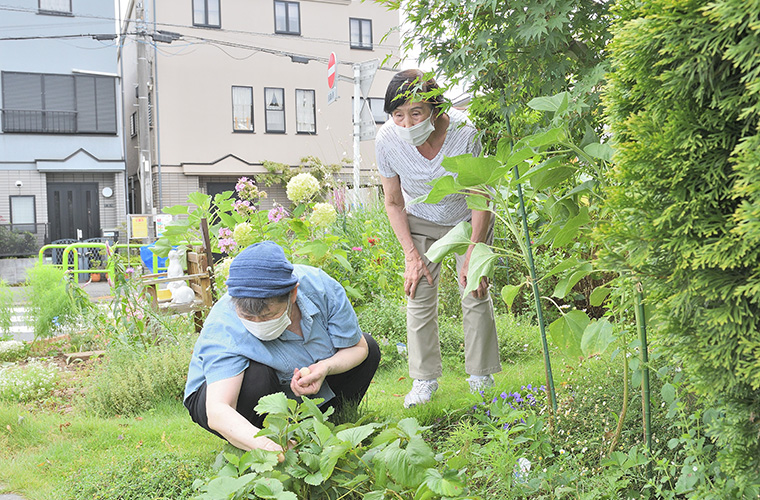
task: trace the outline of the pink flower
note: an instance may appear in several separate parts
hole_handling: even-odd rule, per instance
[[[232,232],[229,228],[225,227],[221,227],[218,234],[220,239],[221,238],[229,238],[232,236]]]
[[[218,240],[219,247],[221,252],[228,254],[236,248],[237,244],[235,240],[231,238],[224,238]]]
[[[362,247],[358,246],[354,246],[356,247],[352,247],[352,250],[357,252],[361,252],[363,250]]]
[[[277,205],[268,212],[268,217],[269,221],[274,223],[278,222],[288,215],[287,211],[281,205]]]
[[[254,206],[252,205],[250,201],[246,200],[236,200],[232,208],[239,214],[243,216],[247,216],[256,211]]]

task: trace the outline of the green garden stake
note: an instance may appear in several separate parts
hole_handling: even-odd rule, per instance
[[[557,410],[556,396],[553,379],[550,360],[547,340],[540,298],[540,292],[532,252],[530,237],[521,186],[518,182],[517,188],[526,247],[532,285],[541,337],[544,357],[547,386],[549,391],[553,412]],[[519,179],[519,174],[517,166],[514,166],[514,173],[515,179]]]
[[[648,355],[648,348],[646,326],[646,319],[643,301],[643,287],[641,282],[636,282],[636,290],[635,309],[637,326],[641,347],[641,364],[643,368],[642,377],[642,399],[644,426],[645,436],[647,448],[651,453],[652,445],[651,416],[650,393]],[[651,478],[651,465],[648,465],[647,471]]]

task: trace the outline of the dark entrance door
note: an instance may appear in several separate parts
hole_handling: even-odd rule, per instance
[[[48,183],[47,189],[49,230],[51,241],[66,238],[81,240],[101,236],[99,210],[98,187],[97,183]]]

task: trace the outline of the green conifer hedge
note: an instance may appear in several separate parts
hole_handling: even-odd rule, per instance
[[[642,280],[649,305],[657,312],[649,327],[665,342],[674,362],[681,365],[696,389],[713,401],[721,416],[712,424],[712,435],[721,449],[721,469],[740,489],[760,481],[760,238],[760,0],[620,0],[616,7],[617,21],[610,49],[613,68],[604,100],[616,150],[613,190],[609,202],[614,221],[602,231],[608,247],[607,257],[615,261],[620,271],[634,273]]]

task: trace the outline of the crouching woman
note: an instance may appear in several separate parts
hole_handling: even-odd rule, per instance
[[[212,308],[194,348],[189,368],[184,403],[194,422],[240,449],[249,450],[258,448],[273,451],[282,451],[280,446],[266,437],[254,437],[262,426],[264,417],[254,410],[261,397],[282,391],[290,398],[323,398],[322,411],[329,406],[338,410],[348,401],[359,402],[366,392],[380,361],[379,347],[371,336],[360,331],[356,315],[341,285],[322,271],[310,266],[290,264],[279,244],[267,241],[250,245],[235,258],[229,268],[228,291]]]

